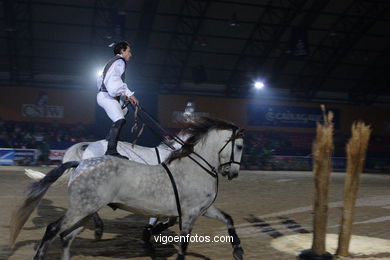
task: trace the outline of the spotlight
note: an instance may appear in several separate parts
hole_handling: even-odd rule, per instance
[[[99,69],[96,71],[97,75],[97,76],[101,76],[103,73],[103,69]]]
[[[257,89],[262,89],[264,87],[264,83],[261,81],[257,81],[254,83],[254,87]]]

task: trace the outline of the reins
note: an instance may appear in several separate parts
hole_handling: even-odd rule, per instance
[[[147,124],[147,126],[155,135],[159,137],[163,137],[163,142],[174,151],[174,147],[172,146],[165,140],[164,135],[169,137],[178,143],[183,146],[186,143],[182,139],[175,134],[171,133],[161,126],[161,124],[147,111],[142,107],[138,105],[134,107],[130,102],[126,102],[122,107],[123,109],[130,105],[134,110],[134,117],[136,121],[132,129],[137,129],[136,124],[138,125],[138,117],[142,120],[144,126],[145,124],[145,120],[139,112],[142,111],[145,116],[165,135],[158,133],[151,127]],[[205,163],[210,169],[208,169],[200,163],[190,155],[187,156],[209,174],[215,178],[218,176],[217,172],[214,166],[212,166],[209,162],[196,152],[192,151],[191,154],[193,154]],[[141,135],[139,131],[137,138]],[[143,131],[143,126],[142,129]]]
[[[138,129],[138,118],[143,122],[141,130],[138,132],[136,140],[137,139],[141,136],[145,125],[150,129],[152,133],[158,137],[163,138],[163,143],[173,150],[175,150],[175,148],[167,141],[165,136],[167,136],[182,145],[184,145],[185,142],[178,137],[178,136],[169,132],[161,126],[159,122],[152,116],[142,107],[139,105],[135,106],[130,103],[132,102],[127,101],[126,103],[122,105],[122,110],[130,105],[134,111],[134,120],[135,122],[131,130],[132,133]],[[148,124],[145,123],[146,119],[141,117],[143,116],[138,111],[142,111],[145,116],[162,132],[158,132]]]

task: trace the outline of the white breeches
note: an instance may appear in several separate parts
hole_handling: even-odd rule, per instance
[[[123,101],[118,102],[115,98],[111,97],[107,92],[99,92],[97,95],[97,101],[98,105],[102,107],[105,111],[110,119],[114,122],[115,122],[121,119],[124,119],[124,117],[127,113],[128,109],[127,108],[123,109],[120,107],[123,105]]]

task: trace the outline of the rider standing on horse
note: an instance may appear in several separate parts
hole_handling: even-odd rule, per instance
[[[126,83],[124,83],[125,79],[125,72],[127,64],[131,57],[132,56],[129,43],[124,41],[116,43],[113,50],[115,55],[105,66],[102,75],[99,76],[97,84],[99,91],[97,95],[97,103],[104,109],[108,116],[113,122],[108,135],[107,140],[108,141],[106,155],[110,155],[128,159],[127,157],[120,155],[117,151],[117,145],[121,129],[125,123],[125,116],[128,108],[122,109],[122,103],[121,96],[124,96],[126,100],[128,100],[134,105],[138,105],[139,102],[132,91],[128,88]]]
[[[119,97],[123,96],[134,105],[138,105],[139,103],[133,92],[129,90],[126,83],[124,83],[126,66],[132,55],[129,43],[125,42],[117,42],[114,47],[114,52],[115,56],[105,65],[102,75],[99,76],[97,84],[99,91],[97,95],[97,102],[102,107],[113,122],[107,138],[108,141],[106,155],[111,155],[126,159],[129,159],[127,157],[122,155],[117,152],[117,145],[121,129],[125,122],[125,116],[127,113],[127,108],[122,109],[122,101]],[[156,223],[157,218],[150,218],[148,227],[149,229],[143,232],[150,232],[150,228]]]

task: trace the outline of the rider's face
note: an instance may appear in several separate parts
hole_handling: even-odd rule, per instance
[[[121,56],[127,61],[129,61],[132,56],[131,51],[129,46],[128,45],[125,51],[121,50]]]

